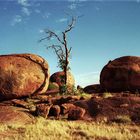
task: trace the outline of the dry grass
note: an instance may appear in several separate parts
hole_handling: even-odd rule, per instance
[[[41,118],[37,118],[37,123],[33,124],[22,126],[14,124],[15,125],[1,125],[0,128],[0,136],[1,140],[50,140],[98,140],[138,140],[140,137],[140,126],[133,125],[117,124],[107,124],[99,123],[99,124],[92,122],[75,121],[57,120],[44,120],[46,119],[39,117]]]
[[[103,98],[107,98],[112,97],[114,96],[109,92],[104,92],[102,96]]]

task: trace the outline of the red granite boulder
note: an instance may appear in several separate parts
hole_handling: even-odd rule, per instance
[[[46,92],[48,88],[49,78],[49,69],[48,64],[44,59],[39,56],[31,54],[15,54],[11,55],[1,55],[0,58],[0,100],[16,98],[18,98],[36,93],[42,93]]]
[[[61,113],[65,115],[67,114],[68,115],[68,119],[71,120],[76,120],[83,119],[84,116],[86,111],[85,110],[85,109],[70,103],[64,103],[66,104],[62,104],[61,107]]]
[[[58,105],[52,105],[49,112],[49,116],[53,116],[57,118],[59,118],[61,110],[60,111],[60,106]]]
[[[83,91],[90,94],[94,93],[98,93],[102,92],[102,90],[100,84],[96,84],[92,85],[89,85],[84,88]]]
[[[0,123],[9,124],[26,124],[33,123],[35,121],[34,118],[31,114],[29,114],[27,110],[23,108],[21,108],[10,106],[4,105],[0,105]]]
[[[111,91],[120,91],[131,90],[133,91],[140,90],[140,57],[132,56],[123,56],[125,57],[121,57],[109,62],[107,65],[105,65],[101,72],[100,77],[100,82],[101,86],[104,90]]]
[[[54,82],[58,84],[59,86],[63,86],[64,84],[64,75],[65,75],[63,71],[59,71],[61,72],[57,72],[51,75],[50,80],[50,82]],[[75,84],[75,80],[73,74],[72,76],[71,72],[68,72],[67,75],[67,86],[71,92],[71,90],[72,90]]]
[[[47,118],[49,114],[50,109],[52,105],[48,105],[43,103],[42,104],[38,104],[36,107],[36,114],[39,116],[43,116],[41,117]]]

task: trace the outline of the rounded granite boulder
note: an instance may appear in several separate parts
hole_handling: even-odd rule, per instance
[[[100,77],[100,82],[101,86],[104,90],[111,91],[127,91],[125,90],[133,91],[140,90],[140,57],[132,56],[123,56],[125,57],[121,57],[109,62],[107,65],[105,65],[101,72]]]
[[[49,78],[49,68],[48,64],[42,57],[32,54],[14,54],[10,55],[1,55],[0,58],[0,100],[10,99],[14,98],[18,98],[36,93],[42,93],[46,92],[48,88]]]
[[[59,86],[60,87],[64,85],[64,77],[65,75],[63,71],[59,71],[61,72],[57,72],[51,75],[50,78],[50,82],[54,82],[58,84]],[[69,90],[72,90],[75,84],[75,80],[74,77],[71,72],[68,71],[67,74],[67,88],[68,86]]]

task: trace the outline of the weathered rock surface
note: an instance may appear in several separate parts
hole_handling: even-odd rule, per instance
[[[49,69],[48,64],[44,59],[39,56],[31,54],[14,54],[12,55],[1,55],[0,58],[0,100],[8,99],[17,98],[33,94],[34,93],[42,93],[46,92],[48,88],[49,78]]]
[[[42,104],[38,104],[36,107],[36,112],[38,116],[43,116],[41,117],[47,118],[48,117],[51,106],[43,103]]]
[[[140,57],[132,56],[123,56],[125,57],[121,57],[109,62],[106,66],[105,65],[102,71],[101,70],[100,78],[100,82],[101,86],[104,90],[111,91],[115,91],[134,90],[140,90]]]
[[[0,105],[0,123],[9,124],[28,124],[34,122],[34,117],[30,114],[28,113],[26,109],[14,107],[13,106],[9,106],[5,105],[4,107],[4,105]]]
[[[50,82],[48,88],[49,92],[51,90],[59,90],[59,85],[55,82]]]
[[[84,111],[86,110],[82,108],[77,106],[77,107],[74,108],[69,110],[68,115],[68,120],[78,120],[83,119],[86,111]]]
[[[70,120],[74,120],[83,119],[84,116],[86,111],[85,110],[85,109],[78,106],[73,105],[75,104],[70,103],[66,103],[61,105],[61,110],[62,114],[66,114],[65,115],[67,114],[68,115],[68,119]]]
[[[59,105],[52,105],[49,112],[49,116],[53,116],[57,118],[59,118],[61,110]]]
[[[75,106],[78,106],[85,109],[86,110],[86,114],[84,115],[84,119],[87,120],[104,121],[112,121],[116,119],[118,115],[119,116],[126,116],[130,117],[132,121],[136,122],[140,122],[140,117],[139,119],[140,113],[140,97],[121,97],[113,96],[115,97],[103,98],[94,98],[94,97],[88,100],[80,100],[74,103]]]
[[[60,71],[62,72],[57,72],[51,75],[50,80],[50,82],[54,82],[58,84],[59,86],[63,86],[64,84],[64,72]],[[69,72],[67,74],[67,85],[71,90],[75,84],[75,80],[73,75]]]
[[[20,99],[16,99],[7,101],[4,101],[0,102],[0,122],[5,123],[27,123],[33,121],[32,116],[41,116],[47,119],[47,118],[52,117],[57,119],[66,118],[69,120],[84,120],[103,121],[109,121],[107,122],[113,121],[117,119],[117,116],[128,116],[132,121],[133,122],[140,123],[140,96],[128,93],[117,93],[110,97],[105,98],[100,94],[93,94],[93,96],[87,99],[82,99],[78,96],[73,96],[61,97],[63,96],[50,97],[46,95],[37,95],[36,99],[28,99],[30,100],[25,99],[25,101]],[[32,107],[29,105],[33,105],[33,108],[29,108]]]
[[[100,93],[102,90],[100,85],[98,84],[93,84],[95,85],[90,85],[85,87],[83,90],[85,92],[90,94],[95,93]]]

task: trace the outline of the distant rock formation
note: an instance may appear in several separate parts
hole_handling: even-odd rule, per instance
[[[116,59],[112,61],[105,66],[104,67],[101,72],[100,77],[100,82],[101,86],[104,90],[111,91],[123,91],[128,90],[133,91],[140,90],[140,57],[132,56],[125,56]]]
[[[31,54],[13,54],[11,55],[1,55],[0,58],[0,100],[18,98],[36,93],[42,93],[46,92],[48,88],[49,78],[49,68],[48,64],[44,59],[39,56]]]
[[[57,72],[51,75],[50,80],[50,82],[55,82],[60,86],[64,85],[64,79],[63,81],[64,77],[64,72],[62,71],[58,72]],[[71,90],[75,84],[75,80],[73,75],[69,72],[67,74],[67,85],[70,89]]]
[[[83,91],[90,94],[94,93],[98,93],[102,92],[102,90],[100,84],[92,84],[94,85],[89,85],[84,88]]]

